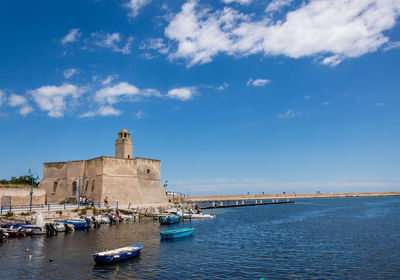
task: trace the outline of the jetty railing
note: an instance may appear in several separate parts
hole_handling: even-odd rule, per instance
[[[32,212],[56,211],[59,210],[72,210],[89,206],[89,207],[93,206],[97,208],[118,208],[118,201],[110,202],[106,203],[102,202],[84,203],[59,203],[37,204],[32,204]],[[0,216],[8,212],[20,213],[23,212],[30,212],[31,206],[30,204],[26,204],[22,205],[0,205]]]

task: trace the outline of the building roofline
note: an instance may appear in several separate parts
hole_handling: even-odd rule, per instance
[[[59,162],[45,162],[42,164],[55,164],[60,163],[77,162],[81,162],[95,160],[103,158],[117,159],[122,160],[131,160],[140,159],[156,161],[160,161],[162,160],[152,159],[150,158],[136,157],[133,159],[125,159],[117,158],[109,156],[101,156],[99,157],[93,158],[85,160],[75,160]]]

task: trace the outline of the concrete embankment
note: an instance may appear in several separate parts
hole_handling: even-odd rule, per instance
[[[188,196],[186,201],[195,203],[204,202],[232,201],[264,200],[299,199],[322,198],[329,198],[352,197],[366,197],[389,196],[400,196],[400,192],[349,192],[347,193],[310,193],[298,194],[294,193],[290,194],[258,194],[236,195],[215,195],[193,196]]]

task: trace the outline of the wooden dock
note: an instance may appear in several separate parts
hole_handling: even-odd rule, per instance
[[[251,206],[268,205],[279,204],[283,204],[294,203],[294,201],[278,201],[274,202],[263,202],[253,203],[235,204],[228,204],[204,206],[199,206],[199,208],[204,209],[210,209],[223,208],[242,207]]]

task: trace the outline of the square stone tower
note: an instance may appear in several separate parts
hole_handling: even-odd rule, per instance
[[[130,133],[125,129],[122,129],[118,134],[118,139],[116,140],[115,149],[115,158],[126,159],[133,159],[132,150],[133,150],[132,145],[132,141],[130,137]]]

